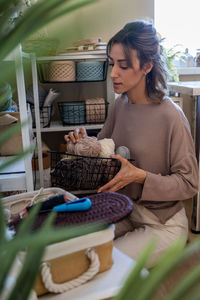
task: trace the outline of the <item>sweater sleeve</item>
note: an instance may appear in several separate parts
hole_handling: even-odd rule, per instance
[[[115,107],[115,100],[110,106],[108,111],[108,115],[105,122],[103,127],[97,136],[98,140],[105,138],[111,138],[112,133],[113,131],[115,119],[114,115]]]
[[[144,184],[142,193],[140,201],[165,201],[184,200],[194,196],[198,190],[198,169],[197,162],[194,149],[194,145],[193,141],[187,121],[182,115],[180,119],[175,121],[172,132],[170,143],[169,155],[170,159],[170,170],[169,175],[155,174],[147,171],[147,176]]]

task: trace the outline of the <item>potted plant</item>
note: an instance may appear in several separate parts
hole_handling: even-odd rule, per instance
[[[184,52],[180,50],[180,46],[181,45],[177,44],[169,48],[165,47],[162,43],[163,40],[161,40],[161,45],[163,57],[166,63],[168,71],[169,79],[171,81],[179,82],[179,78],[178,69],[175,63],[176,60],[183,60],[185,55]]]
[[[100,230],[105,225],[95,225],[87,226],[83,228],[75,227],[67,232],[61,229],[55,231],[51,225],[55,215],[51,214],[44,225],[39,231],[34,234],[30,234],[30,229],[39,208],[38,205],[22,223],[16,236],[10,239],[6,234],[6,224],[4,211],[2,203],[0,201],[0,262],[1,266],[0,279],[0,298],[8,300],[26,300],[30,295],[31,290],[34,284],[36,276],[38,272],[40,262],[46,245],[93,231]],[[185,248],[182,239],[174,244],[157,262],[154,268],[150,269],[147,277],[141,276],[141,271],[145,266],[154,246],[154,241],[152,241],[140,256],[132,272],[121,290],[115,299],[124,299],[148,300],[153,299],[156,291],[160,291],[160,286],[164,279],[168,277],[173,270],[181,266],[184,261],[194,255],[198,255],[200,246],[200,241],[198,238],[195,242]],[[27,9],[22,17],[18,18],[14,26],[10,27],[5,26],[5,30],[1,30],[0,37],[0,60],[4,59],[17,45],[35,31],[60,15],[70,12],[82,6],[95,1],[94,0],[65,1],[66,6],[63,7],[63,1],[55,0],[42,0]],[[182,279],[180,283],[168,296],[165,294],[165,299],[185,299],[199,299],[199,287],[195,287],[200,277],[200,264],[197,263],[195,267],[191,268],[190,273]],[[9,273],[18,252],[26,248],[27,255],[21,270],[9,294],[4,294],[5,286],[8,282]],[[14,4],[19,1],[14,0],[10,1],[1,1],[0,10],[2,24],[6,24],[15,11]],[[14,130],[0,137],[0,144],[4,142],[19,129],[19,125]],[[15,159],[4,164],[9,164],[27,154],[30,149],[24,153],[20,153]],[[170,60],[175,57],[168,53],[167,55]],[[0,102],[5,101],[1,95]],[[3,164],[1,168],[6,167]]]

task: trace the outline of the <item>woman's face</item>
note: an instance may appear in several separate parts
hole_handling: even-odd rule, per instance
[[[114,44],[111,49],[109,57],[109,63],[111,67],[111,71],[110,76],[113,82],[114,91],[119,94],[127,92],[128,94],[140,89],[146,90],[145,89],[146,82],[145,77],[145,73],[143,69],[140,69],[140,62],[137,56],[137,54],[136,50],[132,49],[130,51],[132,63],[132,67],[129,67],[128,64],[127,60],[124,54],[122,45],[120,44]]]

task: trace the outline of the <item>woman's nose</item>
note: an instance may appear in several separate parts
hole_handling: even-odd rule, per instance
[[[118,74],[116,66],[112,66],[110,73],[110,78],[113,79],[111,78],[115,78],[119,75]]]

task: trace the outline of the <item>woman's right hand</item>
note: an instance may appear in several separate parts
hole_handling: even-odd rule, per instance
[[[83,138],[87,137],[87,133],[85,128],[83,126],[82,128],[78,129],[80,128],[77,128],[73,131],[69,132],[68,134],[64,136],[65,141],[67,142],[71,141],[75,144],[80,141],[81,138]]]

